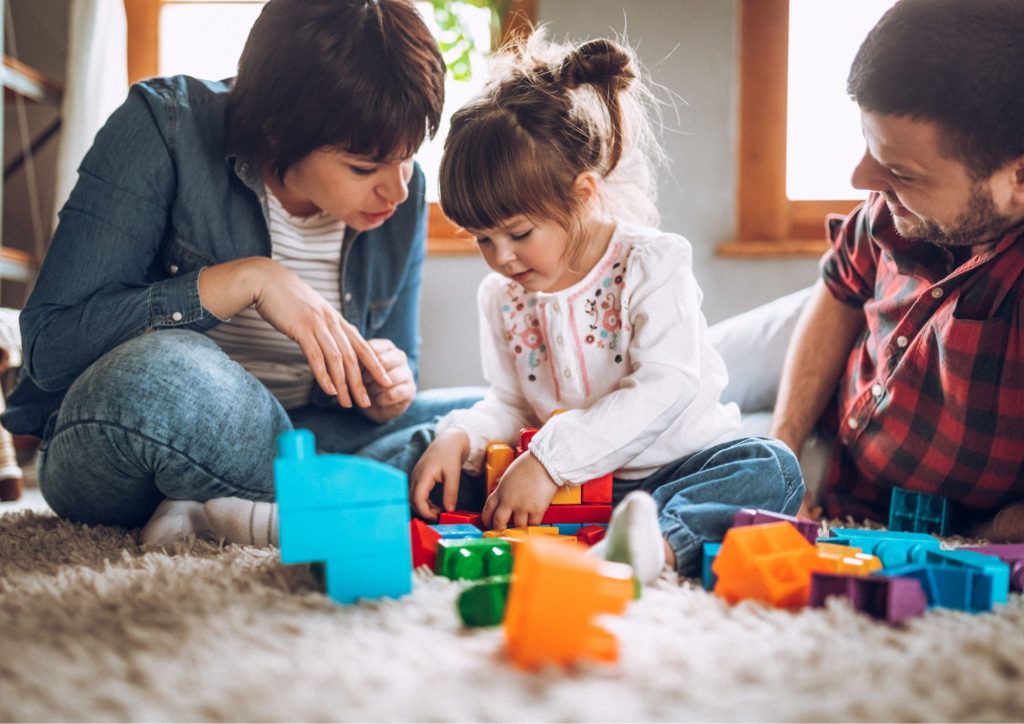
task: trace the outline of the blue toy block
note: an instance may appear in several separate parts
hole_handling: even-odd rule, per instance
[[[702,580],[702,584],[705,590],[713,590],[718,578],[711,568],[715,558],[718,554],[721,547],[721,543],[704,542],[703,547]]]
[[[894,486],[892,492],[888,526],[890,530],[900,532],[932,533],[942,536],[948,535],[950,522],[948,501],[945,497],[915,492]]]
[[[940,549],[940,541],[929,534],[918,533],[881,531],[862,529],[836,528],[832,530],[833,537],[821,539],[825,542],[846,545],[861,549],[863,553],[873,555],[880,559],[884,568],[926,562],[927,551]]]
[[[470,524],[437,524],[428,526],[439,534],[445,540],[468,538],[482,538],[482,531],[478,528]]]
[[[1010,566],[996,557],[968,550],[953,549],[949,550],[927,551],[926,562],[930,564],[943,565],[970,569],[981,572],[990,577],[989,590],[979,589],[977,596],[985,596],[989,603],[989,608],[998,603],[1003,604],[1007,603],[1010,584]]]
[[[885,575],[891,577],[907,577],[919,580],[928,599],[928,607],[937,607],[950,608],[971,613],[990,612],[992,605],[992,585],[991,576],[978,570],[944,565],[922,564],[913,564],[884,571]]]
[[[341,455],[317,455],[314,437],[308,429],[283,432],[278,438],[278,456],[275,462],[275,488],[279,507],[281,560],[285,563],[324,563],[327,594],[338,603],[350,603],[359,598],[396,597],[409,593],[412,587],[412,568],[407,479],[404,473],[392,467],[364,458]]]

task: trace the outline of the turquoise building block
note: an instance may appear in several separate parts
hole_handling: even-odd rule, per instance
[[[439,534],[442,539],[482,538],[482,531],[474,525],[468,524],[434,524],[429,526]]]
[[[920,582],[928,601],[928,607],[950,608],[971,613],[978,613],[990,611],[992,607],[992,581],[990,575],[974,569],[932,564],[913,564],[888,570],[878,573],[890,577],[907,577],[916,579]]]
[[[928,551],[940,549],[940,541],[929,534],[917,533],[869,530],[863,529],[833,528],[831,537],[819,539],[823,542],[848,545],[861,549],[863,553],[873,555],[880,559],[884,568],[926,562],[926,555]]]
[[[702,580],[702,584],[705,590],[713,590],[718,578],[712,569],[712,565],[721,547],[721,543],[716,543],[704,542],[703,547]]]
[[[1010,566],[996,557],[972,551],[955,549],[947,550],[928,551],[926,558],[926,563],[971,569],[986,574],[990,582],[988,590],[984,589],[979,590],[976,595],[985,597],[989,602],[988,608],[997,603],[1002,604],[1007,603],[1010,584]]]
[[[932,533],[942,536],[949,534],[950,518],[948,501],[945,497],[920,493],[897,487],[892,489],[888,528],[892,531],[903,532]]]
[[[338,603],[350,603],[359,598],[396,597],[409,593],[412,587],[412,570],[408,486],[405,474],[395,468],[360,457],[316,453],[314,436],[307,429],[283,432],[278,438],[278,456],[275,462],[275,488],[279,507],[281,560],[285,563],[324,563],[327,594]]]

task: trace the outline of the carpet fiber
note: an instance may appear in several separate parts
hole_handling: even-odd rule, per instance
[[[464,630],[453,607],[461,585],[418,571],[411,596],[340,608],[320,594],[305,567],[280,565],[276,551],[190,542],[168,552],[142,551],[130,530],[74,525],[42,512],[24,511],[0,516],[0,720],[266,721],[271,720],[555,720],[945,721],[1024,720],[1024,603],[1018,593],[994,613],[976,616],[936,609],[898,629],[878,624],[833,599],[827,608],[790,613],[747,603],[731,608],[695,584],[666,575],[621,617],[609,619],[622,647],[620,663],[527,673],[508,666],[502,654],[502,629]]]

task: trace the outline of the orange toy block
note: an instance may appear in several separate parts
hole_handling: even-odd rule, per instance
[[[502,443],[492,443],[487,446],[485,464],[487,491],[489,495],[493,491],[501,477],[514,460],[515,452],[510,445]]]
[[[601,477],[585,482],[581,487],[581,491],[582,503],[601,503],[610,504],[612,501],[612,474],[609,473]]]
[[[861,549],[843,545],[818,541],[815,545],[818,557],[822,565],[822,571],[830,573],[848,575],[858,575],[865,576],[875,571],[883,569],[882,562],[878,557],[863,553]]]
[[[551,501],[550,505],[577,505],[582,503],[582,487],[578,485],[566,484],[559,487]]]
[[[517,549],[505,621],[505,637],[510,655],[517,666],[535,668],[547,664],[567,665],[582,660],[612,662],[618,660],[618,642],[614,635],[594,621],[599,615],[623,613],[635,594],[631,568],[623,564],[606,562],[585,554],[582,550],[561,545],[545,536],[524,541]]]
[[[727,532],[712,568],[718,578],[714,592],[732,604],[747,597],[776,606],[791,608],[807,605],[810,593],[811,575],[815,570],[825,570],[825,564],[817,555],[817,550],[788,522],[775,523],[731,528]]]
[[[412,565],[414,569],[422,565],[427,565],[432,571],[435,565],[437,546],[441,536],[438,532],[422,521],[414,518],[410,522],[410,526],[412,553]]]

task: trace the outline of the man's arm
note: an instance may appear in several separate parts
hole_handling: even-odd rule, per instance
[[[864,327],[865,319],[861,309],[843,304],[835,299],[823,283],[819,282],[800,318],[787,352],[770,434],[783,441],[798,455],[825,407],[835,393],[838,381],[855,340]]]

